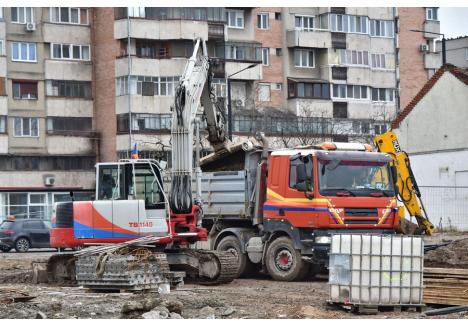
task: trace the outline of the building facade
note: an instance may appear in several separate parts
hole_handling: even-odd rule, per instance
[[[49,217],[53,203],[68,196],[70,190],[78,196],[90,196],[94,187],[94,163],[128,157],[134,144],[138,144],[141,156],[170,160],[170,138],[171,110],[175,89],[197,37],[206,40],[209,55],[212,60],[212,84],[217,104],[223,111],[227,109],[229,87],[233,115],[232,128],[234,141],[245,139],[258,131],[266,132],[273,146],[280,147],[311,144],[326,140],[347,141],[371,141],[375,134],[385,132],[398,111],[400,91],[415,65],[422,66],[423,62],[416,62],[410,67],[401,64],[407,54],[401,46],[403,36],[398,34],[405,19],[414,8],[402,12],[396,8],[313,7],[305,8],[232,8],[228,7],[166,8],[133,7],[125,8],[56,8],[6,7],[0,10],[0,193],[1,219],[8,215]],[[32,214],[29,207],[40,211]],[[45,208],[36,209],[35,204]]]
[[[446,42],[446,58],[447,62],[461,68],[468,69],[468,36],[462,36],[457,38],[447,39]],[[437,41],[436,47],[439,54],[442,50],[442,46],[441,41]]]
[[[441,36],[433,33],[440,33],[440,23],[438,15],[438,8],[432,7],[423,8],[409,7],[398,8],[398,17],[397,21],[398,27],[398,85],[400,101],[399,105],[401,109],[405,108],[413,98],[434,73],[442,64],[440,52],[436,50],[435,40]]]

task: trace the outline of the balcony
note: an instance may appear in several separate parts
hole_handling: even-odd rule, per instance
[[[8,144],[8,135],[6,134],[0,134],[0,154],[7,154],[9,149]]]
[[[92,65],[91,61],[79,61],[59,60],[55,60],[45,59],[45,79],[50,80],[65,80],[88,81],[92,81]]]
[[[314,31],[300,30],[296,29],[287,31],[286,39],[287,47],[298,47],[321,48],[330,48],[332,44],[331,32],[325,31]]]
[[[66,132],[62,131],[55,133],[48,132],[46,140],[47,153],[51,155],[81,155],[94,154],[95,150],[94,146],[95,140],[97,134],[89,132],[80,134],[80,132],[70,131]],[[64,135],[65,132],[68,135]],[[74,134],[73,136],[69,134]]]
[[[74,44],[78,44],[85,45],[91,43],[91,30],[89,25],[63,24],[47,23],[47,22],[43,24],[43,35],[45,43],[55,43]]]
[[[436,33],[440,33],[440,21],[428,20],[426,20],[424,24],[424,31],[429,32]],[[432,34],[428,33],[424,33],[424,37],[428,39],[436,39],[440,37],[440,35]]]
[[[8,115],[8,104],[7,106],[8,101],[8,97],[6,95],[4,96],[0,96],[0,116],[3,116]]]
[[[208,23],[205,21],[177,20],[152,20],[132,18],[130,20],[130,37],[140,39],[168,40],[183,39],[187,39],[191,40],[197,38],[208,39]],[[116,20],[114,23],[114,37],[117,39],[125,39],[129,36],[127,20]]]
[[[48,96],[46,99],[46,110],[48,116],[73,117],[93,117],[93,103],[92,99],[69,98],[65,97],[54,97]]]
[[[332,32],[331,35],[331,47],[335,48],[336,49],[346,49],[346,33],[342,33]]]
[[[224,34],[225,29],[225,25],[223,24],[215,24],[209,23],[208,26],[208,36],[210,40],[224,40],[225,36],[225,32]]]
[[[0,56],[0,77],[2,76],[6,76],[7,72],[6,71],[7,64],[7,60],[6,56]]]
[[[428,69],[437,69],[441,67],[442,63],[441,53],[425,53],[424,56],[425,68]]]
[[[183,72],[187,59],[178,57],[172,58],[160,59],[140,58],[132,55],[131,60],[131,71],[129,68],[128,57],[121,57],[116,60],[115,69],[116,77],[129,75],[128,74],[130,70],[132,75],[139,76],[181,76]]]

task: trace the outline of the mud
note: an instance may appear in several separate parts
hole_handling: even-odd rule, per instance
[[[461,268],[468,268],[468,239],[463,239],[461,240],[456,240],[447,245],[428,252],[425,256],[425,260],[424,262],[426,267]]]
[[[316,278],[306,282],[275,282],[263,275],[252,279],[238,279],[229,284],[218,286],[185,285],[164,295],[156,293],[95,293],[81,287],[72,287],[43,284],[32,284],[18,277],[15,281],[11,280],[6,284],[0,284],[0,292],[15,291],[25,293],[33,298],[26,302],[15,302],[0,304],[0,318],[19,318],[80,319],[91,318],[95,319],[146,318],[154,319],[203,318],[217,319],[270,318],[323,318],[327,319],[360,318],[421,318],[420,312],[412,311],[384,311],[374,315],[356,315],[340,307],[328,304],[327,299],[329,295],[326,277]],[[54,253],[31,253],[24,254],[10,253],[0,255],[0,278],[15,274],[30,273],[31,262],[49,256]],[[468,238],[458,243],[454,242],[447,250],[467,252]],[[433,317],[431,318],[468,318],[468,312]],[[439,249],[434,253],[447,260],[448,254],[441,254],[437,252],[448,247]],[[459,264],[461,258],[457,256],[453,262]]]

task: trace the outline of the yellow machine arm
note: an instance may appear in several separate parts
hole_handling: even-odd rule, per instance
[[[419,227],[412,227],[412,224],[404,216],[404,209],[400,209],[399,213],[401,222],[401,231],[405,234],[422,234],[423,232],[427,235],[432,235],[434,227],[428,218],[421,198],[421,194],[411,168],[409,157],[405,152],[401,150],[398,140],[394,132],[390,132],[392,131],[376,136],[374,140],[379,152],[391,154],[393,161],[390,165],[394,165],[397,174],[396,179],[397,192],[400,200],[402,201],[410,215],[415,217]]]

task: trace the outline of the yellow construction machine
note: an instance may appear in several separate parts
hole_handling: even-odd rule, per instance
[[[375,144],[379,152],[386,153],[392,156],[393,160],[391,164],[394,168],[394,178],[399,200],[405,205],[400,207],[399,211],[399,215],[401,223],[401,233],[406,234],[421,234],[432,235],[435,226],[429,220],[421,198],[421,194],[413,173],[408,155],[401,148],[397,138],[394,132],[390,131],[374,137]],[[405,211],[404,206],[410,215],[415,217],[417,224],[411,223],[405,216]]]

